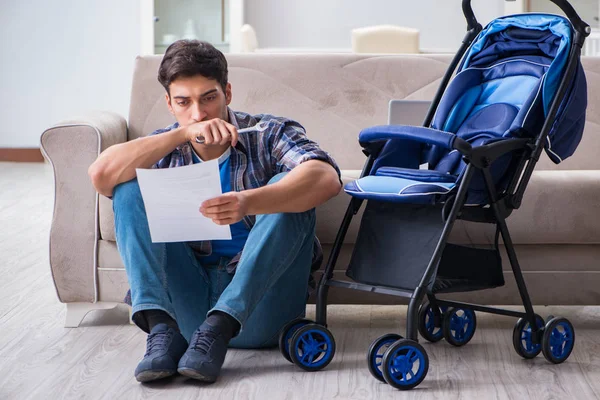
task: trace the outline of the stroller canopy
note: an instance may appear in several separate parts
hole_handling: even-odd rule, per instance
[[[544,110],[547,114],[552,99],[558,88],[566,64],[571,43],[572,30],[570,22],[565,18],[555,15],[533,14],[526,14],[522,15],[511,16],[494,20],[481,32],[466,55],[459,71],[463,70],[469,66],[474,67],[488,66],[500,59],[522,56],[526,59],[548,65],[547,79],[543,83],[542,93]]]
[[[499,62],[520,59],[547,66],[545,74],[542,78],[540,90],[531,106],[532,112],[527,115],[529,120],[517,119],[511,127],[511,131],[517,129],[519,124],[532,134],[539,132],[559,86],[566,67],[572,39],[573,29],[569,20],[561,16],[544,14],[523,14],[500,18],[493,21],[480,33],[466,54],[459,69],[459,73],[469,68],[486,68]],[[587,87],[584,72],[579,62],[576,72],[546,140],[545,150],[554,163],[558,163],[573,154],[581,139],[585,120],[585,112],[587,104]],[[528,87],[523,78],[514,82],[513,93],[517,98],[520,91]],[[521,74],[528,75],[521,67]],[[540,102],[542,110],[536,109]]]

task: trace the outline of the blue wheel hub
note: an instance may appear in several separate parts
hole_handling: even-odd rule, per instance
[[[425,369],[425,360],[423,354],[417,349],[411,346],[400,347],[394,354],[392,362],[390,366],[390,374],[396,383],[403,385],[409,385],[420,379]]]
[[[541,343],[535,344],[533,342],[533,334],[531,324],[527,322],[521,332],[521,343],[523,348],[526,352],[531,354],[535,353],[539,353],[541,347]],[[538,328],[543,328],[543,321],[537,320]]]
[[[549,342],[552,355],[558,359],[562,359],[565,355],[569,354],[570,351],[573,345],[573,334],[570,326],[566,323],[562,322],[555,326],[551,334]]]
[[[331,352],[332,346],[330,338],[328,336],[317,330],[310,330],[303,333],[298,342],[297,348],[295,349],[297,358],[303,365],[313,367],[318,367],[326,362]]]
[[[390,339],[379,344],[379,346],[375,349],[374,354],[375,354],[372,360],[374,366],[378,373],[382,375],[381,368],[381,366],[383,362],[383,356],[386,348],[397,340],[398,339]],[[380,352],[383,348],[384,350],[380,355]]]
[[[472,311],[468,310],[463,310],[463,315],[458,315],[456,311],[452,316],[450,322],[450,329],[453,333],[453,337],[460,342],[464,341],[471,337],[474,328]]]
[[[535,352],[540,348],[540,344],[533,344],[532,337],[532,331],[530,326],[529,325],[524,329],[522,330],[522,334],[521,339],[524,344],[524,349],[529,353],[531,353]]]
[[[442,327],[436,327],[435,324],[435,314],[431,306],[429,306],[427,312],[427,319],[425,325],[426,328],[429,333],[434,337],[439,337],[443,336],[443,332],[441,328]],[[442,314],[444,311],[444,309],[442,309]]]

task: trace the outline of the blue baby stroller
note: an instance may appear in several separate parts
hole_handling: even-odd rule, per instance
[[[327,295],[331,286],[409,297],[406,338],[396,334],[387,334],[375,340],[368,351],[368,368],[375,378],[399,389],[410,389],[420,384],[428,372],[429,362],[426,350],[418,343],[417,330],[427,341],[436,342],[443,338],[456,347],[470,342],[476,330],[476,311],[519,317],[513,331],[513,345],[518,354],[527,359],[536,357],[540,352],[552,363],[565,362],[573,349],[575,334],[572,324],[565,318],[550,317],[545,321],[534,312],[505,220],[521,203],[523,195],[542,150],[556,163],[572,155],[580,141],[584,127],[587,96],[585,76],[580,63],[581,48],[590,30],[566,0],[553,0],[569,18],[546,14],[526,14],[503,17],[490,22],[484,30],[474,16],[469,0],[463,0],[462,5],[469,29],[446,74],[421,127],[390,125],[367,128],[360,133],[359,141],[368,158],[359,179],[346,185],[344,190],[352,196],[318,288],[316,322],[295,319],[281,331],[280,350],[286,358],[305,370],[314,371],[324,368],[332,359],[335,352],[335,340],[326,327]],[[524,306],[524,312],[513,311],[439,299],[438,294],[496,288],[504,285],[498,242],[501,234]],[[495,242],[491,249],[446,243],[456,218],[496,226]],[[350,220],[367,200],[358,236],[347,272],[353,282],[333,280],[333,272]],[[447,85],[457,66],[457,75]],[[419,169],[425,163],[429,169]]]

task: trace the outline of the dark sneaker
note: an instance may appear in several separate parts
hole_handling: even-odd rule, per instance
[[[216,328],[205,322],[195,331],[190,342],[188,349],[180,360],[177,371],[182,375],[205,382],[212,383],[216,381],[218,377],[226,355],[229,338],[224,335]]]
[[[146,382],[167,377],[173,375],[177,372],[177,366],[181,356],[185,353],[187,346],[187,342],[181,333],[165,324],[158,324],[152,330],[147,339],[147,349],[143,359],[138,365],[135,371],[135,377],[138,382]]]

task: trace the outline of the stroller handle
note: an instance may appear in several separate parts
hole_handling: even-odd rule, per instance
[[[586,37],[591,33],[591,29],[589,25],[582,20],[570,3],[566,0],[549,0],[558,6],[565,14],[568,18],[577,32]],[[462,6],[463,12],[468,24],[468,31],[476,28],[479,24],[475,16],[471,6],[471,0],[462,0]],[[508,1],[515,1],[513,0],[505,0]]]
[[[463,0],[462,5],[463,13],[466,19],[468,26],[467,30],[472,30],[476,28],[479,24],[474,14],[473,10],[471,6],[471,0]]]
[[[558,6],[565,14],[569,19],[576,30],[585,37],[589,36],[591,29],[589,25],[582,20],[570,3],[566,0],[549,0]]]

